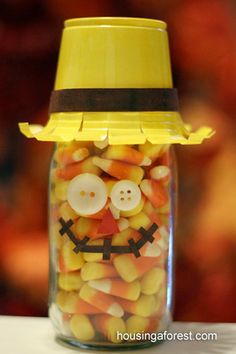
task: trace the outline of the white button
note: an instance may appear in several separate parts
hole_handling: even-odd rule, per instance
[[[73,209],[80,215],[91,215],[96,213],[102,209],[105,205],[107,200],[107,189],[105,184],[102,179],[95,175],[88,173],[84,173],[77,176],[71,180],[68,187],[67,196],[68,202]]]
[[[117,209],[124,211],[132,210],[133,209],[140,203],[141,197],[141,192],[138,186],[135,182],[128,180],[121,180],[114,185],[111,191],[110,197],[113,204]]]

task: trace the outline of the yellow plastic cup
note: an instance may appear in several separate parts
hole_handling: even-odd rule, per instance
[[[83,18],[66,20],[62,38],[58,66],[55,85],[55,90],[71,88],[172,88],[172,80],[166,23],[157,20],[133,18],[120,18],[105,17],[101,18]]]
[[[158,20],[137,18],[103,17],[99,18],[81,18],[66,20],[63,32],[57,70],[54,89],[57,93],[62,90],[81,89],[173,89],[172,78],[166,23]],[[133,144],[143,144],[147,141],[153,144],[200,144],[203,140],[212,136],[212,128],[202,127],[197,132],[191,132],[191,128],[184,123],[177,109],[168,111],[156,110],[134,111],[126,110],[110,111],[101,109],[93,111],[83,109],[72,111],[51,111],[47,126],[31,125],[25,122],[19,124],[21,132],[28,138],[35,138],[40,141],[66,142],[71,141],[101,141],[107,138],[110,145],[122,144],[128,141]]]

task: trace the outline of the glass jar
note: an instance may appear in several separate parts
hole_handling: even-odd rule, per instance
[[[205,126],[194,132],[184,124],[178,111],[177,91],[173,88],[166,25],[163,21],[132,18],[82,18],[65,21],[54,89],[51,96],[49,121],[45,127],[20,123],[20,130],[26,137],[56,143],[50,173],[50,219],[50,279],[49,312],[59,340],[73,346],[98,349],[142,347],[162,340],[161,333],[168,328],[171,319],[173,239],[175,200],[175,172],[173,156],[171,149],[172,144],[198,144],[212,135],[212,130]]]
[[[125,347],[150,345],[154,340],[155,334],[168,328],[171,318],[172,296],[172,273],[175,184],[172,156],[168,145],[153,145],[149,143],[137,145],[110,145],[106,142],[73,142],[64,144],[57,144],[53,157],[50,180],[50,247],[51,251],[50,294],[49,312],[59,340],[74,345],[85,347]]]

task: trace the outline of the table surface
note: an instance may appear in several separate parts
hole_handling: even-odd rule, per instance
[[[54,332],[51,324],[48,318],[22,317],[0,316],[0,354],[60,354],[85,353],[85,350],[74,350],[63,346],[57,343],[54,338]],[[182,333],[191,331],[193,334],[198,332],[217,333],[217,341],[168,341],[153,347],[139,351],[142,354],[192,354],[236,354],[236,324],[213,324],[178,322],[174,322],[169,331],[173,333],[178,332]],[[133,353],[135,351],[125,351],[124,353]],[[91,352],[96,354],[96,351]]]

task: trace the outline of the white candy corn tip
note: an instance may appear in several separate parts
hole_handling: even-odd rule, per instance
[[[106,137],[104,140],[100,141],[94,141],[94,143],[95,147],[96,147],[102,150],[103,149],[107,147],[109,143],[108,144],[108,140]]]
[[[92,280],[88,282],[88,285],[93,288],[102,292],[109,294],[111,290],[111,280],[109,279],[104,279],[100,280]]]
[[[143,160],[140,164],[140,166],[150,166],[152,162],[152,161],[149,157],[145,156],[143,159]]]
[[[144,253],[143,256],[148,257],[157,257],[161,255],[161,249],[159,245],[159,243],[154,242],[152,243],[148,243]]]
[[[119,318],[123,316],[124,315],[124,311],[120,304],[116,303],[114,303],[108,308],[107,313],[115,317],[119,317]]]
[[[120,217],[120,210],[113,205],[111,202],[109,205],[109,208],[115,220],[118,220]]]
[[[150,170],[150,174],[151,178],[157,180],[161,180],[166,178],[170,175],[170,171],[169,167],[164,165],[159,165],[161,166],[157,166]]]
[[[120,231],[121,232],[125,230],[129,227],[129,220],[124,218],[120,218],[118,221],[118,227]]]
[[[89,156],[89,150],[85,148],[80,148],[82,149],[79,149],[73,152],[72,157],[75,162],[78,162],[83,160],[87,157]]]

